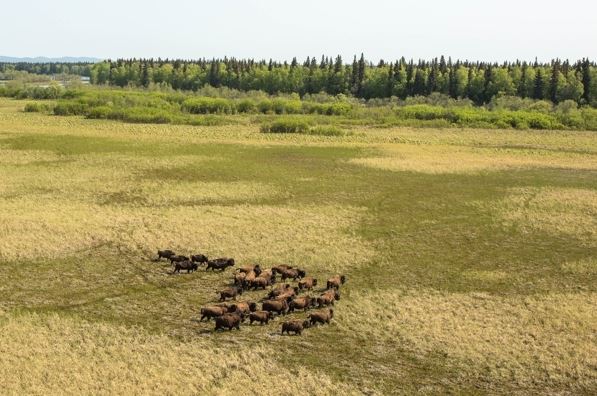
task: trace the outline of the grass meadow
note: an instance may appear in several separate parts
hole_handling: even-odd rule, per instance
[[[458,129],[356,128],[344,136],[264,133],[240,116],[235,124],[207,126],[136,124],[23,112],[26,102],[0,98],[0,389],[7,394],[413,394],[595,394],[597,387],[597,140],[595,132]],[[153,262],[157,248],[235,258],[240,263],[294,263],[322,281],[335,272],[348,276],[331,325],[307,330],[301,337],[280,336],[280,318],[265,326],[244,324],[240,331],[213,333],[213,323],[199,323],[199,307],[217,300],[216,290],[229,282],[231,272],[172,275],[169,264]],[[258,299],[264,292],[247,292],[241,299]]]

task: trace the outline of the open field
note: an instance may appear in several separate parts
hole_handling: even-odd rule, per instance
[[[597,393],[597,136],[594,132],[451,129],[355,128],[352,134],[340,137],[294,134],[265,134],[239,115],[235,125],[205,126],[133,124],[22,112],[27,101],[0,99],[0,374],[0,388],[9,394],[87,393],[100,394],[368,394],[443,393],[592,394]],[[213,323],[198,323],[200,307],[217,299],[215,290],[227,284],[232,272],[172,275],[169,264],[153,262],[157,248],[171,248],[181,252],[234,257],[240,264],[294,262],[322,281],[335,272],[348,276],[331,325],[306,330],[302,337],[280,336],[280,318],[265,326],[242,326],[240,331],[213,333]],[[264,292],[248,292],[241,299],[258,299]]]

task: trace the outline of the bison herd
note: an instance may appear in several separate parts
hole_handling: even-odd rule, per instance
[[[340,288],[346,281],[345,275],[336,275],[328,279],[324,288],[316,296],[311,294],[318,285],[317,279],[307,275],[306,270],[283,264],[266,269],[256,264],[237,268],[232,277],[230,285],[217,291],[218,301],[210,305],[202,307],[200,321],[215,320],[215,330],[226,329],[230,330],[235,329],[240,330],[240,326],[248,319],[250,326],[257,322],[261,325],[267,324],[276,317],[300,311],[306,313],[310,311],[305,319],[283,321],[281,328],[281,333],[301,335],[304,330],[312,326],[329,324],[335,312],[331,307],[340,297]],[[228,267],[236,266],[233,258],[221,258],[210,260],[203,254],[187,256],[178,255],[171,250],[158,250],[158,260],[164,258],[170,261],[173,267],[173,274],[185,269],[189,274],[205,264],[206,269],[223,271]],[[259,302],[251,301],[236,301],[247,290],[261,290],[267,292]]]

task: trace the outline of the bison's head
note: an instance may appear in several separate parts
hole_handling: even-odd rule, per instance
[[[342,284],[344,284],[346,282],[346,278],[345,275],[341,275],[340,279]]]
[[[249,309],[251,312],[255,312],[257,309],[257,303],[253,302],[249,303]]]
[[[298,270],[297,271],[298,275],[300,278],[304,278],[306,275],[306,271],[300,269]]]
[[[310,321],[308,320],[304,320],[302,324],[303,328],[309,328],[310,326]]]
[[[335,291],[334,298],[336,300],[340,300],[340,293],[339,291]]]

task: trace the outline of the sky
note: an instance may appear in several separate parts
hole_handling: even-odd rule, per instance
[[[182,0],[102,0],[93,2],[77,0],[45,0],[7,1],[0,8],[0,55],[26,57],[90,56],[99,58],[160,57],[193,59],[229,56],[244,58],[291,60],[294,55],[302,62],[307,56],[342,55],[345,61],[351,61],[354,54],[365,53],[366,59],[391,61],[403,56],[409,59],[428,59],[442,55],[460,59],[492,61],[567,58],[571,61],[585,57],[597,60],[597,0],[501,0],[497,1],[461,0],[231,0],[224,1]]]

